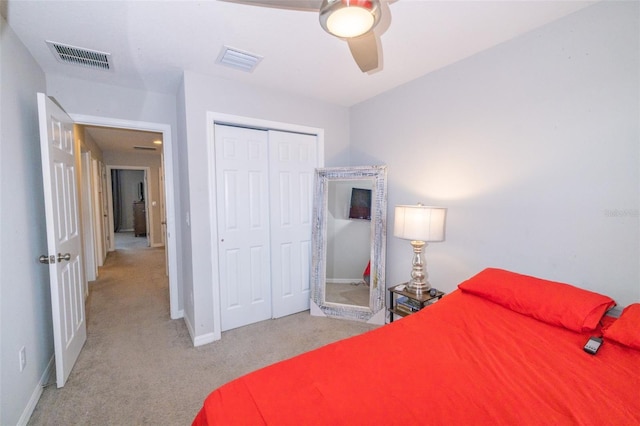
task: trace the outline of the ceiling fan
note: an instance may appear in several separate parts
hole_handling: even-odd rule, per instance
[[[379,36],[372,30],[381,22],[385,23],[381,27],[389,26],[390,14],[387,3],[395,0],[219,0],[221,1],[265,7],[318,12],[321,27],[330,34],[347,41],[352,55],[362,72],[368,72],[377,69],[379,65],[378,51],[379,45]]]

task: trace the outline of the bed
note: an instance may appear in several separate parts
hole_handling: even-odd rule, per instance
[[[366,333],[334,343],[258,370],[225,384],[211,393],[193,421],[193,425],[387,425],[442,424],[452,425],[487,424],[528,425],[533,424],[640,425],[640,304],[629,305],[618,319],[604,314],[616,303],[608,297],[571,286],[490,267],[460,284],[456,290],[432,305],[414,314]],[[602,336],[603,342],[595,356],[582,350],[589,336]]]

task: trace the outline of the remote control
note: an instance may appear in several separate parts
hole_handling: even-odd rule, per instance
[[[596,337],[590,337],[584,347],[584,350],[588,353],[595,355],[602,343],[602,338]]]

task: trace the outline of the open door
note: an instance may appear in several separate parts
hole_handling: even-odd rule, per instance
[[[86,323],[83,291],[85,278],[83,272],[81,252],[82,248],[79,218],[79,205],[76,174],[75,147],[72,119],[57,105],[42,93],[37,93],[45,205],[48,254],[40,256],[40,262],[49,265],[50,279],[57,388],[63,387],[73,367],[86,340]]]

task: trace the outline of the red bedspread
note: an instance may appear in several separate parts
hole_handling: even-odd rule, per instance
[[[209,395],[194,421],[194,425],[362,425],[444,424],[449,425],[505,424],[514,425],[543,424],[640,425],[640,351],[606,341],[595,356],[584,353],[583,348],[588,336],[547,324],[507,309],[477,296],[456,291],[437,303],[415,314],[367,333],[332,344],[256,371],[224,385]]]

